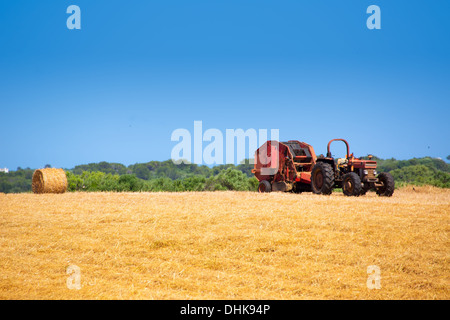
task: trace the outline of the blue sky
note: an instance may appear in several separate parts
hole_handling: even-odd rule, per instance
[[[70,168],[78,164],[105,161],[127,164],[168,159],[176,143],[170,140],[171,134],[177,127],[193,131],[194,120],[203,120],[203,129],[280,129],[280,140],[294,139],[311,143],[318,153],[325,153],[327,142],[333,138],[347,138],[356,157],[370,153],[384,158],[393,157],[400,159],[428,156],[445,158],[450,152],[449,132],[450,96],[450,2],[362,0],[340,1],[257,0],[123,1],[1,1],[0,8],[0,167],[42,167],[48,163],[55,167]],[[81,30],[68,30],[66,8],[73,3],[81,8]],[[372,4],[381,7],[381,30],[368,30],[366,8]]]

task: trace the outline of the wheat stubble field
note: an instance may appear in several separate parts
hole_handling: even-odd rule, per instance
[[[28,194],[0,194],[0,299],[450,299],[450,274],[449,269],[450,191],[428,187],[408,187],[396,191],[392,198],[380,198],[371,192],[366,197],[348,198],[339,193],[328,196],[300,194],[237,192],[146,193],[104,193]],[[375,264],[381,269],[381,289],[367,289],[367,268]],[[66,269],[70,264],[80,267],[81,289],[68,289]]]

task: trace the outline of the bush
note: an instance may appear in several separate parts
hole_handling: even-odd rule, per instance
[[[142,180],[138,178],[134,175],[129,174],[125,174],[125,175],[120,176],[118,180],[118,190],[116,191],[142,191],[144,188],[144,184]]]
[[[161,177],[163,178],[159,178],[151,180],[147,183],[144,189],[144,191],[176,191],[174,187],[174,181],[169,178],[167,178]]]
[[[400,169],[395,169],[390,172],[394,178],[395,182],[404,182],[408,184],[422,185],[426,184],[444,188],[450,188],[450,173],[445,172],[434,169],[422,164],[420,165],[414,165],[403,167]]]
[[[192,176],[194,177],[189,177],[182,180],[178,180],[176,181],[181,181],[182,189],[182,191],[201,191],[205,190],[206,178],[201,176]]]
[[[122,191],[119,183],[120,175],[106,174],[102,172],[90,172],[84,171],[81,175],[77,175],[70,172],[66,172],[68,183],[68,191]]]
[[[207,179],[205,186],[205,190],[215,191],[216,190],[230,190],[243,191],[256,190],[253,188],[254,182],[250,182],[250,179],[241,171],[230,167],[222,171],[216,176]]]
[[[249,178],[248,180],[250,188],[249,190],[252,191],[257,191],[259,183],[258,179],[257,178],[253,176],[254,177]]]

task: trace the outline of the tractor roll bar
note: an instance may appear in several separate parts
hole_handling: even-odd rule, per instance
[[[349,149],[349,145],[347,141],[343,139],[332,139],[334,140],[330,140],[327,146],[327,157],[330,158],[332,157],[330,150],[330,144],[334,141],[342,141],[346,144],[347,152],[347,158],[351,157],[350,156]]]

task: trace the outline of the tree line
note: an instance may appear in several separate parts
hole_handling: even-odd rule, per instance
[[[170,160],[165,161],[152,161],[145,163],[138,163],[128,166],[118,163],[101,162],[75,166],[71,169],[65,169],[67,175],[69,191],[205,191],[226,190],[249,191],[257,191],[258,182],[251,172],[253,166],[247,159],[244,163],[237,165],[228,164],[209,167],[204,165],[190,164],[175,164]],[[428,157],[407,160],[385,159],[374,157],[378,164],[377,172],[389,172],[393,175],[397,186],[404,184],[423,185],[431,185],[443,188],[450,188],[450,165],[441,159]],[[7,173],[0,172],[0,192],[8,193],[31,192],[31,181],[34,170],[29,168],[23,169],[19,167],[16,171],[11,171]]]

